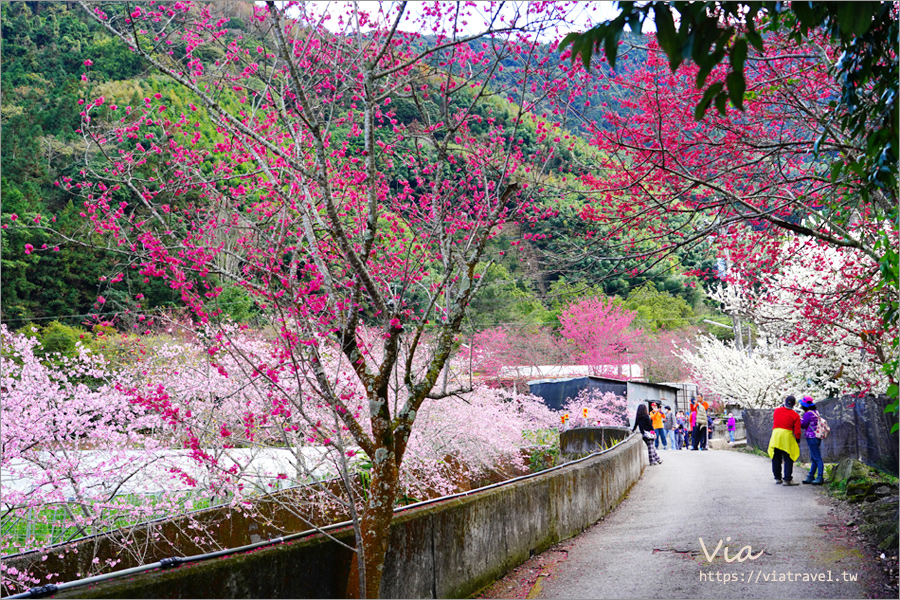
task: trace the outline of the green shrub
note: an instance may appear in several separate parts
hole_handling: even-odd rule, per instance
[[[74,327],[65,325],[57,321],[54,321],[43,327],[40,331],[39,337],[44,354],[58,353],[65,356],[75,356],[76,352],[76,346],[79,342],[85,346],[89,346],[93,340],[93,336],[85,330],[79,327]]]
[[[554,445],[544,446],[538,446],[531,448],[529,459],[529,468],[532,473],[543,471],[558,465],[560,453],[558,443]]]
[[[217,299],[218,306],[222,311],[222,317],[226,316],[236,323],[242,323],[246,322],[259,312],[250,295],[245,289],[239,286],[231,284],[226,284]]]

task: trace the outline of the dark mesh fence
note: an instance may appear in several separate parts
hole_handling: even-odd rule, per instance
[[[898,473],[898,433],[891,434],[890,429],[896,418],[883,412],[890,401],[888,395],[852,395],[824,400],[816,403],[819,414],[827,420],[831,430],[830,435],[822,441],[821,448],[824,462],[838,462],[845,458],[856,458],[870,465],[879,467],[894,473]],[[773,409],[747,409],[742,412],[749,445],[767,450],[772,428]],[[800,448],[801,460],[806,462],[810,459],[807,443],[801,439]]]

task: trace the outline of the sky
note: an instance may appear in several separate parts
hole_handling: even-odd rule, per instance
[[[563,35],[572,31],[584,31],[597,22],[612,18],[617,14],[614,1],[602,2],[578,2],[569,15],[567,24],[553,33],[557,35]],[[510,19],[516,12],[523,12],[528,2],[516,1],[499,3],[485,2],[472,2],[468,8],[471,12],[467,18],[464,30],[473,34],[486,24],[486,15],[491,4],[503,4],[502,14]],[[304,3],[304,9],[312,15],[320,16],[326,14],[331,17],[325,24],[329,29],[338,28],[337,24],[342,16],[345,21],[352,13],[352,2],[342,1],[317,1]],[[387,2],[363,1],[358,3],[361,10],[381,14],[382,25],[393,21],[401,2]],[[405,18],[399,29],[408,31],[416,28],[414,24],[424,15],[424,7],[434,2],[412,1],[407,3]],[[652,23],[645,23],[645,31],[652,30]]]

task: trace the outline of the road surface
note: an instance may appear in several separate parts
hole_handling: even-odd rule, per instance
[[[528,588],[528,598],[871,598],[880,574],[880,566],[866,559],[862,548],[820,486],[801,485],[790,487],[775,485],[768,458],[734,451],[682,451],[660,451],[663,465],[649,467],[623,503],[598,524],[520,567],[511,577],[486,591],[483,597],[521,597],[514,591]],[[795,482],[805,478],[806,469],[795,469]]]

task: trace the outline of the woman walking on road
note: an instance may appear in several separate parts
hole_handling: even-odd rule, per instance
[[[649,415],[646,404],[642,403],[637,407],[635,419],[635,424],[631,431],[640,428],[643,440],[647,446],[650,465],[661,464],[662,462],[658,455],[654,446],[655,434],[652,421]]]

